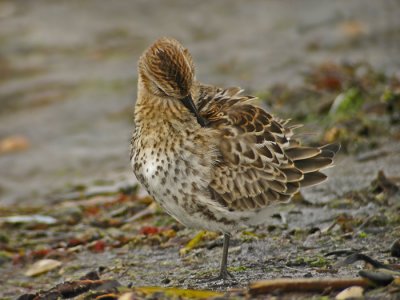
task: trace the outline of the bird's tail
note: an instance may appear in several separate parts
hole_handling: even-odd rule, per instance
[[[334,166],[334,158],[340,147],[340,143],[335,143],[333,144],[329,144],[318,148],[310,147],[295,147],[287,149],[285,152],[294,163],[296,168],[304,174],[304,178],[300,182],[300,187],[306,187],[318,184],[326,180],[327,176],[320,171],[327,168]]]

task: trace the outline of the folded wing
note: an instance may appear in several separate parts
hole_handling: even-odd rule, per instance
[[[333,165],[334,154],[339,150],[339,145],[329,145],[317,148],[301,146],[300,142],[293,138],[293,130],[300,126],[290,126],[288,121],[277,119],[262,109],[249,103],[254,97],[241,95],[241,89],[235,88],[214,90],[212,94],[205,88],[197,104],[202,116],[210,121],[209,125],[220,133],[219,158],[213,169],[212,179],[209,185],[209,189],[213,199],[229,209],[242,211],[262,209],[272,203],[280,202],[288,200],[302,187],[314,185],[324,181],[327,176],[319,171]]]

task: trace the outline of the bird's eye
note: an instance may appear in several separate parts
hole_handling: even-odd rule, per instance
[[[166,94],[158,85],[154,84],[154,90],[153,88],[154,94],[155,94],[159,96],[166,96]]]
[[[166,94],[162,91],[164,90],[161,90],[159,87],[155,88],[157,89],[157,93],[160,94]]]

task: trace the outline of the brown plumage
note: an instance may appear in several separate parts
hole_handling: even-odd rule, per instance
[[[295,137],[294,131],[299,125],[290,125],[289,121],[276,118],[261,108],[250,103],[255,97],[243,95],[240,88],[230,88],[224,89],[202,84],[195,79],[193,60],[187,49],[174,39],[161,38],[144,52],[139,61],[138,97],[135,110],[135,118],[136,128],[132,139],[131,158],[133,169],[138,179],[161,206],[174,217],[186,226],[224,232],[224,254],[219,278],[225,279],[229,273],[225,270],[230,231],[238,229],[244,225],[262,223],[268,216],[268,212],[279,203],[286,202],[301,188],[317,184],[325,180],[327,176],[319,171],[332,166],[335,154],[340,148],[336,145],[328,145],[318,148],[302,146],[300,141]]]
[[[217,90],[212,99],[202,98],[199,104],[200,114],[209,121],[209,126],[218,130],[220,140],[219,149],[220,153],[219,162],[214,166],[212,179],[210,185],[213,197],[230,208],[236,210],[261,209],[274,202],[288,200],[303,187],[313,185],[325,180],[326,176],[318,171],[333,165],[333,155],[338,151],[338,146],[331,146],[330,150],[324,147],[320,148],[301,147],[299,141],[293,138],[293,131],[291,126],[287,126],[287,122],[276,119],[262,109],[249,104],[248,101],[255,98],[240,96],[240,89]]]

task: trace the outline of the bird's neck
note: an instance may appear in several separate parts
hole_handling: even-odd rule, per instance
[[[192,127],[197,124],[191,112],[177,99],[169,98],[165,98],[153,95],[144,90],[139,89],[138,96],[135,108],[135,122],[136,126],[139,126],[153,128],[169,125],[177,129],[185,129],[189,127]]]

